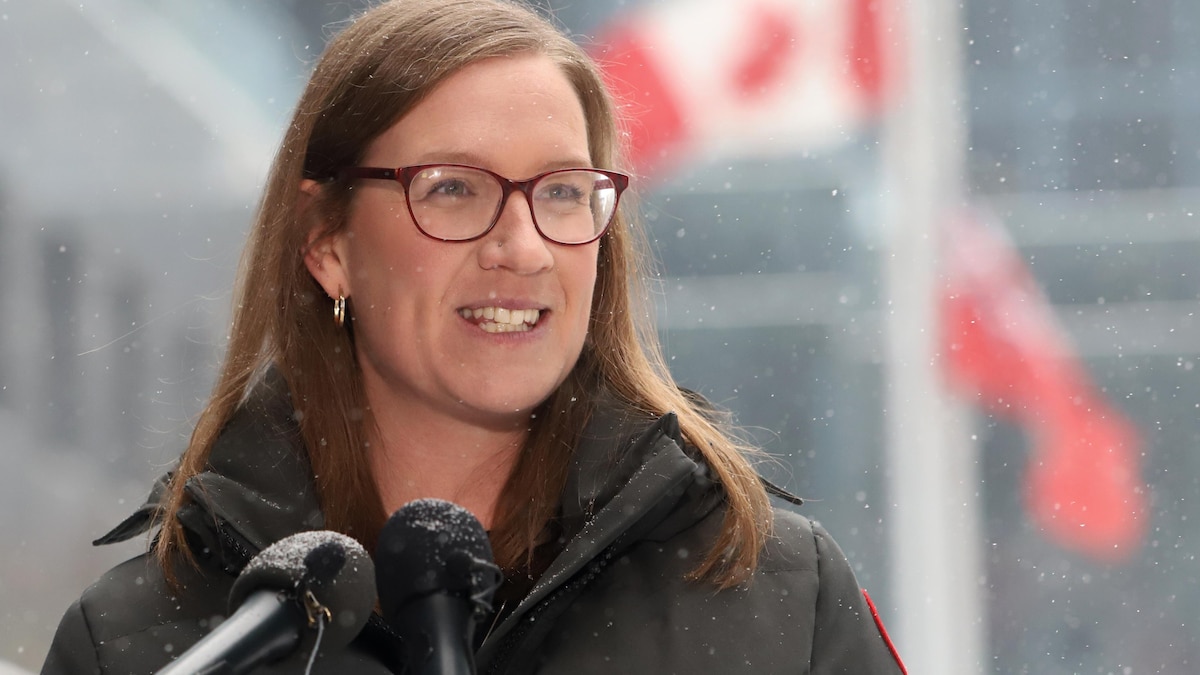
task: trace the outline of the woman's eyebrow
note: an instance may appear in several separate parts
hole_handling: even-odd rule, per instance
[[[452,151],[433,151],[420,155],[413,165],[435,164],[442,163],[461,164],[490,169],[489,162],[475,152],[451,150]],[[564,158],[541,164],[537,173],[567,168],[592,168],[591,158],[571,157]],[[508,178],[520,178],[510,176]]]

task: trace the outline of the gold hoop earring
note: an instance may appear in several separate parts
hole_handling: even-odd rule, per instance
[[[344,326],[347,315],[346,297],[339,294],[338,299],[334,301],[333,306],[334,323],[338,328],[342,328]]]

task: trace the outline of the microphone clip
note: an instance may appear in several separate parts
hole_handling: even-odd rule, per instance
[[[493,561],[484,559],[464,550],[457,550],[446,556],[445,567],[450,589],[457,589],[470,600],[473,615],[478,619],[486,616],[492,612],[492,597],[503,581],[504,577],[502,571]]]
[[[328,624],[332,619],[332,612],[328,606],[322,605],[310,588],[306,589],[302,596],[302,603],[307,616],[308,627],[312,628],[318,625],[318,621],[323,625]]]

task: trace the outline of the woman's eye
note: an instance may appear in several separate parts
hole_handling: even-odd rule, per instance
[[[460,197],[470,195],[469,185],[465,181],[457,179],[451,180],[443,180],[433,185],[427,192],[427,194]]]
[[[413,181],[411,197],[418,201],[432,200],[445,201],[458,201],[473,198],[479,194],[478,186],[470,180],[461,176],[442,176]]]
[[[555,201],[582,201],[586,192],[578,186],[567,183],[560,183],[547,186],[540,192],[543,198]]]

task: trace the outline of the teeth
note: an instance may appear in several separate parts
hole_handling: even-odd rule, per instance
[[[506,323],[486,322],[479,325],[486,332],[493,333],[524,332],[530,330],[530,326],[526,324],[515,325]]]
[[[534,309],[512,309],[492,307],[472,309],[462,309],[458,312],[464,319],[479,321],[480,328],[489,333],[514,332],[527,331],[538,322],[540,315],[540,310]]]

